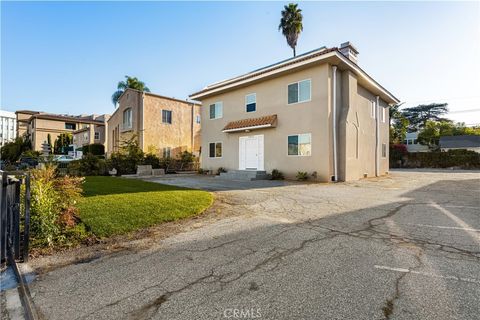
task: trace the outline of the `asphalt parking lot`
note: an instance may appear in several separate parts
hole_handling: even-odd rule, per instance
[[[164,239],[146,249],[132,250],[54,269],[41,274],[31,287],[35,303],[41,314],[48,319],[321,319],[478,319],[480,310],[480,172],[469,171],[394,171],[389,177],[334,184],[303,184],[283,182],[244,185],[192,177],[159,178],[158,182],[213,189],[220,204],[213,207],[223,219],[198,221],[199,226]]]

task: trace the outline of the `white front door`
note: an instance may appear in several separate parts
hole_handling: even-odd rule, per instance
[[[257,135],[253,136],[247,136],[239,138],[239,170],[264,170],[263,159],[263,135]]]

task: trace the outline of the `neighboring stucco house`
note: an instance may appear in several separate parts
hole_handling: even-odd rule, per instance
[[[418,141],[418,132],[407,132],[406,135],[405,140],[403,141],[407,148],[408,153],[409,152],[429,152],[430,148],[426,145],[420,144]]]
[[[117,108],[108,121],[108,155],[121,149],[122,143],[134,136],[138,140],[139,146],[145,153],[153,153],[160,157],[176,157],[183,151],[193,152],[197,157],[200,152],[200,116],[201,104],[194,102],[186,101],[131,89],[127,89],[120,97]]]
[[[77,130],[87,128],[90,126],[101,126],[105,124],[106,115],[82,115],[76,116],[55,114],[28,110],[21,110],[16,111],[17,121],[17,132],[19,136],[27,135],[31,141],[33,150],[38,151],[42,151],[42,144],[47,142],[49,133],[51,137],[51,143],[53,145],[58,136],[63,133],[69,133],[73,135]]]
[[[288,177],[295,177],[298,171],[306,172],[321,181],[355,180],[364,177],[381,176],[389,171],[388,147],[389,131],[388,106],[400,101],[357,65],[357,51],[348,41],[339,48],[321,48],[254,71],[234,78],[209,85],[199,92],[189,95],[192,99],[201,101],[204,107],[202,111],[202,144],[201,165],[203,169],[216,171],[220,167],[230,170],[254,170],[271,172],[274,168],[280,170]]]
[[[476,135],[463,135],[459,136],[444,136],[440,137],[439,144],[442,151],[445,151],[459,149],[464,149],[474,151],[480,153],[480,136]]]
[[[108,115],[103,115],[95,118],[97,120],[102,121],[102,123],[95,123],[89,124],[73,132],[73,143],[76,149],[78,149],[85,145],[96,144],[103,144],[107,149],[107,138],[106,134],[108,129],[107,128],[107,122],[110,116]]]

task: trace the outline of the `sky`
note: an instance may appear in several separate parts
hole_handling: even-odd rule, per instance
[[[15,2],[1,1],[1,86],[0,107],[4,110],[30,109],[56,113],[91,114],[111,113],[115,110],[110,97],[125,75],[135,76],[144,81],[152,92],[181,99],[211,83],[239,75],[290,57],[292,52],[278,28],[281,11],[285,2]],[[299,6],[303,11],[303,31],[298,39],[297,53],[306,52],[322,46],[339,46],[342,42],[351,41],[359,51],[359,65],[404,103],[405,107],[436,102],[448,102],[450,110],[449,118],[469,124],[480,124],[480,2],[300,2]]]

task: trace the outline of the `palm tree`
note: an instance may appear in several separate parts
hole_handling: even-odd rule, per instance
[[[301,12],[302,10],[298,8],[298,4],[290,3],[288,6],[284,6],[284,10],[281,11],[282,17],[278,28],[286,38],[288,44],[293,50],[294,58],[296,55],[296,48],[297,42],[299,35],[303,30],[303,23],[302,25],[303,16]]]
[[[118,100],[125,90],[128,88],[146,92],[150,92],[150,89],[146,86],[144,82],[140,81],[135,77],[125,76],[126,80],[124,81],[120,81],[117,86],[117,91],[115,91],[111,98],[112,98],[112,103],[116,106],[117,106]]]

